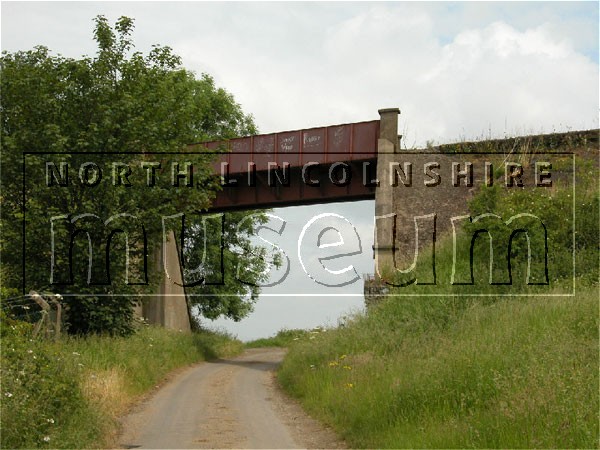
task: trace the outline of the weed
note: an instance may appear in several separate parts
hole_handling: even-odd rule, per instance
[[[86,448],[105,445],[114,446],[114,438],[118,429],[118,418],[141,395],[155,386],[173,369],[213,357],[235,354],[241,350],[242,344],[224,335],[206,332],[187,334],[154,327],[144,327],[131,337],[90,336],[83,338],[69,337],[57,342],[31,339],[31,327],[21,322],[2,319],[1,404],[1,442],[3,448]]]
[[[310,413],[334,427],[354,448],[599,448],[598,262],[600,201],[597,188],[597,166],[578,157],[574,205],[572,184],[561,182],[561,173],[572,168],[571,160],[559,161],[555,168],[558,182],[542,194],[524,190],[483,189],[470,204],[472,216],[492,212],[506,218],[523,211],[542,218],[548,229],[548,262],[550,286],[530,286],[526,284],[527,240],[515,235],[511,252],[513,286],[489,286],[489,242],[479,238],[473,248],[477,292],[488,296],[466,296],[474,286],[454,286],[449,283],[453,257],[452,236],[441,237],[436,244],[437,286],[417,285],[392,289],[389,296],[363,314],[346,321],[345,326],[327,332],[313,342],[301,342],[290,349],[277,376],[285,389],[300,400]],[[523,144],[528,162],[545,149],[585,143],[586,133],[580,133],[575,144],[568,135],[553,135],[521,141],[453,144],[444,150],[467,151],[481,149],[482,144],[501,153]],[[527,297],[502,297],[493,293],[513,292],[516,287],[523,293],[545,292],[549,296]],[[430,295],[426,297],[392,295],[399,292]],[[576,296],[560,296],[571,293],[575,282]],[[471,238],[468,232],[458,239]]]

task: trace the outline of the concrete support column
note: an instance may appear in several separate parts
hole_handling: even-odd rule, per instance
[[[148,299],[143,305],[144,317],[148,319],[149,323],[163,326],[165,328],[190,332],[191,330],[189,314],[183,280],[177,245],[174,232],[170,231],[166,243],[156,251],[155,256],[159,273],[162,277],[156,296]]]
[[[398,117],[401,111],[397,108],[379,109],[380,119],[380,134],[378,142],[377,178],[380,184],[376,189],[375,220],[375,266],[376,276],[381,279],[386,274],[391,274],[394,268],[395,222],[394,199],[394,189],[390,181],[390,163],[394,161],[394,154],[399,150],[398,127]]]

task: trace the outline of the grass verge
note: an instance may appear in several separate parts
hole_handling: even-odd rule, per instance
[[[348,442],[351,447],[419,448],[488,448],[509,447],[596,448],[598,444],[598,312],[597,289],[588,289],[576,298],[551,298],[501,301],[491,304],[473,300],[468,308],[457,311],[453,302],[439,299],[392,299],[368,316],[357,318],[346,327],[320,334],[315,341],[305,341],[291,349],[279,373],[279,379],[286,390],[300,399],[309,412],[334,427]],[[411,314],[402,322],[393,321],[400,311],[409,309]]]
[[[412,285],[390,290],[403,296],[389,296],[365,314],[356,316],[337,329],[317,334],[313,340],[302,339],[289,351],[277,376],[285,390],[299,399],[310,413],[333,427],[354,448],[599,448],[599,355],[598,264],[600,200],[597,187],[597,163],[578,159],[576,166],[577,186],[557,184],[545,192],[483,188],[470,204],[471,216],[493,213],[507,219],[521,212],[540,219],[547,228],[525,234],[489,227],[498,242],[512,242],[507,256],[512,265],[512,282],[502,286],[489,284],[489,275],[502,277],[506,266],[489,267],[491,238],[471,240],[475,228],[457,238],[457,248],[472,248],[472,255],[456,265],[457,273],[475,273],[474,285],[452,285],[454,262],[453,241],[447,236],[437,240],[435,258],[426,250],[416,266],[416,279],[427,278],[435,262],[437,283]],[[528,285],[529,265],[542,269],[540,279],[548,278],[548,284]],[[547,244],[546,252],[529,253],[529,239]],[[502,297],[497,294],[537,294],[540,296]]]
[[[300,329],[282,329],[273,336],[266,338],[261,338],[244,343],[245,348],[277,347],[288,347],[303,338],[308,337],[319,332],[321,329],[315,329],[311,331]]]
[[[92,336],[85,338],[67,338],[56,343],[30,339],[30,328],[25,324],[2,320],[1,403],[1,448],[85,448],[117,445],[114,440],[118,429],[118,419],[136,399],[159,383],[171,370],[206,359],[238,353],[242,348],[242,343],[225,335],[208,332],[186,334],[155,327],[144,327],[136,334],[128,338]]]

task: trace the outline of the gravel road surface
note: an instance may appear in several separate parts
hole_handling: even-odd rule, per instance
[[[122,421],[122,432],[119,438],[120,448],[258,448],[344,448],[343,444],[334,433],[306,415],[297,403],[285,395],[277,385],[274,372],[283,359],[286,350],[277,348],[249,349],[240,356],[198,364],[179,373],[151,396],[132,410]]]

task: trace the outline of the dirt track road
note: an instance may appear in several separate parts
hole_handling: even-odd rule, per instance
[[[284,395],[276,384],[274,371],[282,360],[285,353],[284,349],[252,349],[235,358],[199,364],[180,373],[123,419],[123,431],[119,439],[119,445],[123,448],[340,448],[342,444],[333,433],[306,415],[298,405]]]

